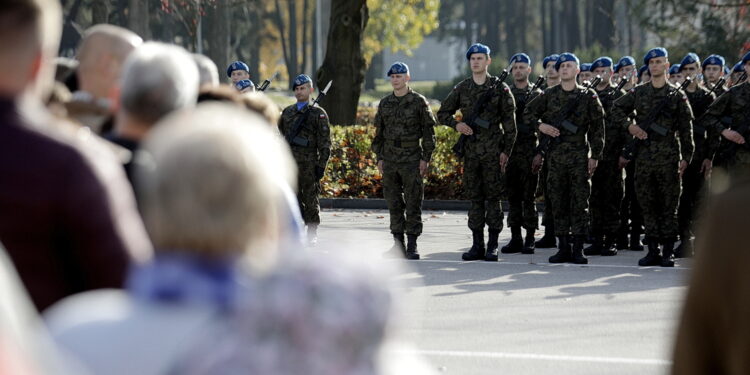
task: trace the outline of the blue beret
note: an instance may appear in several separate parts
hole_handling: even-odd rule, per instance
[[[643,61],[644,65],[648,65],[650,60],[653,58],[660,57],[668,57],[668,53],[666,49],[662,47],[656,47],[647,52],[644,56]]]
[[[647,71],[648,70],[648,66],[646,65],[642,65],[638,70],[637,78],[638,77],[640,79],[643,73]],[[649,73],[650,75],[650,72]]]
[[[671,75],[678,74],[680,71],[681,64],[675,64],[670,66],[669,73]]]
[[[743,64],[749,61],[750,61],[750,51],[746,53],[743,57],[741,61]]]
[[[393,74],[408,74],[409,72],[409,66],[402,62],[396,62],[391,65],[391,66],[387,73],[387,77]]]
[[[245,71],[249,73],[249,69],[248,65],[241,61],[236,61],[229,65],[227,69],[227,77],[231,77],[231,73],[236,70],[241,70]]]
[[[701,66],[703,68],[708,65],[717,65],[723,67],[725,64],[725,60],[722,56],[713,54],[715,55],[711,55],[706,59],[704,60]]]
[[[474,44],[467,50],[466,55],[467,60],[470,59],[470,56],[475,53],[480,53],[485,54],[489,57],[491,51],[489,47],[485,45],[480,43],[475,43],[477,44]]]
[[[580,62],[576,55],[573,55],[575,54],[569,52],[565,52],[565,53],[560,54],[558,59],[555,64],[555,70],[559,70],[560,65],[564,62],[569,62],[571,61],[577,63],[575,64],[580,66]]]
[[[590,63],[581,63],[580,66],[580,71],[583,72],[588,72],[592,71],[591,66],[592,68],[592,64]]]
[[[735,64],[733,68],[733,72],[744,72],[744,66],[743,61],[741,61],[736,64]]]
[[[557,54],[553,54],[548,56],[543,59],[543,68],[546,69],[548,63],[552,62],[556,62],[559,58],[559,55]]]
[[[518,53],[514,55],[513,55],[508,63],[512,64],[516,62],[520,62],[525,63],[531,65],[531,60],[529,56],[527,54],[523,53]]]
[[[297,87],[298,86],[303,85],[307,83],[311,83],[311,88],[312,86],[312,79],[308,76],[304,74],[300,74],[294,79],[293,84],[293,89]]]
[[[616,65],[615,70],[615,72],[617,72],[622,68],[626,66],[634,66],[635,64],[635,60],[633,57],[629,56],[625,56],[620,59]]]
[[[239,91],[241,91],[249,87],[255,87],[254,83],[251,80],[247,79],[245,80],[241,80],[236,83],[235,86]]]
[[[682,66],[694,63],[700,62],[700,59],[698,55],[692,52],[690,52],[684,57],[679,65]]]
[[[613,65],[613,61],[610,57],[604,56],[596,59],[591,65],[591,71],[593,71],[598,68],[603,67],[610,67]]]

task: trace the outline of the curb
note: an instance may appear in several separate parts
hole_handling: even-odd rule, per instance
[[[388,208],[385,199],[366,199],[344,198],[321,198],[320,203],[321,209],[354,209],[387,210]],[[470,201],[464,200],[423,200],[422,207],[423,210],[467,211],[470,209]],[[544,203],[540,202],[536,204],[538,211],[544,211]],[[503,201],[503,208],[507,213],[508,205],[507,201]]]

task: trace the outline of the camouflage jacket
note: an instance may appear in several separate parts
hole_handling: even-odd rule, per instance
[[[740,130],[744,125],[750,128],[750,83],[746,82],[732,87],[726,92],[722,94],[710,105],[705,114],[703,123],[706,127],[714,129],[719,136],[721,132],[726,129]],[[744,163],[750,162],[750,153],[746,148],[742,147],[738,150],[737,157]],[[747,139],[750,134],[750,132],[741,135]],[[732,142],[724,139],[721,143],[728,142]]]
[[[420,160],[429,161],[435,148],[435,141],[434,128],[436,121],[431,109],[425,97],[409,88],[407,95],[399,97],[392,93],[382,99],[379,104],[375,119],[376,133],[372,143],[372,149],[378,160],[383,160],[391,162],[411,162]]]
[[[472,140],[466,143],[466,157],[479,158],[493,158],[503,153],[510,156],[516,136],[515,103],[508,86],[504,83],[500,83],[497,77],[487,75],[487,79],[484,85],[477,85],[470,77],[457,84],[442,103],[437,115],[439,123],[455,129],[459,122],[454,117],[457,111],[461,110],[462,120],[470,117],[475,103],[488,89],[490,83],[495,84],[495,91],[479,116],[483,120],[489,122],[489,128],[479,128]]]
[[[329,124],[327,113],[321,108],[316,106],[311,108],[299,133],[299,137],[308,141],[308,146],[302,146],[292,143],[290,145],[295,160],[314,161],[318,167],[325,167],[330,155],[331,142]],[[308,106],[303,107],[301,111],[297,110],[296,103],[285,108],[282,112],[278,125],[281,134],[285,137],[290,133],[297,119]]]
[[[596,93],[592,89],[579,101],[572,113],[567,119],[579,128],[575,134],[563,128],[560,129],[560,138],[561,142],[552,149],[552,156],[567,152],[578,151],[586,151],[592,159],[601,160],[604,147],[604,111]],[[574,100],[580,90],[584,90],[584,86],[576,85],[576,90],[568,91],[563,90],[561,85],[556,85],[546,90],[528,104],[524,113],[524,118],[527,123],[534,124],[535,130],[540,137],[547,135],[540,134],[538,128],[541,123],[551,124],[567,106],[568,100]]]
[[[524,120],[523,114],[527,104],[543,91],[535,87],[530,83],[524,88],[518,88],[514,85],[511,86],[511,92],[514,98],[516,106],[516,122],[517,134],[514,146],[514,153],[520,153],[533,157],[535,147],[537,146],[537,138],[533,124],[526,124]]]
[[[695,148],[693,158],[693,162],[701,162],[705,159],[712,159],[718,147],[720,139],[720,134],[716,132],[716,128],[706,127],[705,116],[703,116],[710,105],[715,99],[715,95],[703,86],[698,86],[695,92],[686,91],[687,96],[695,119],[693,123],[693,133]]]
[[[616,125],[612,120],[611,113],[614,101],[625,94],[624,90],[615,91],[617,87],[610,85],[602,90],[595,89],[605,113],[605,144],[603,154],[603,160],[618,160],[626,141],[631,138],[628,132],[621,127]]]
[[[663,164],[676,163],[680,160],[691,161],[694,150],[692,127],[693,114],[686,95],[681,90],[671,98],[663,110],[657,116],[654,123],[667,129],[667,136],[661,136],[653,131],[649,136],[649,142],[642,142],[635,157],[639,160],[657,164]],[[635,110],[635,124],[644,124],[652,110],[665,98],[669,90],[677,87],[667,82],[662,88],[654,88],[650,81],[630,89],[626,94],[615,101],[611,114],[612,122],[626,130],[631,123],[629,117]]]

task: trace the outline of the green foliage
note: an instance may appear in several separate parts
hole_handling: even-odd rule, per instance
[[[326,174],[321,182],[321,197],[382,198],[382,178],[378,172],[375,157],[371,150],[371,144],[375,131],[373,126],[354,125],[350,126],[331,126],[332,150]],[[451,148],[458,138],[458,133],[447,127],[439,126],[435,128],[437,144],[426,180],[425,189],[425,199],[459,199],[463,191],[461,178],[462,172],[459,162],[452,152]]]
[[[368,0],[367,5],[370,12],[362,50],[365,56],[366,61],[370,61],[375,54],[388,47],[392,52],[405,51],[408,55],[411,49],[421,44],[425,35],[429,34],[438,27],[438,12],[440,5],[440,0]]]

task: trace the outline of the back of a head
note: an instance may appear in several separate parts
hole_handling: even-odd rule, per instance
[[[9,97],[16,97],[36,82],[36,88],[40,89],[39,94],[43,94],[51,88],[54,74],[54,60],[60,40],[62,14],[59,2],[54,0],[2,0],[0,4],[0,96]]]
[[[87,91],[98,97],[106,97],[110,96],[111,87],[117,84],[123,64],[132,51],[143,43],[141,37],[129,30],[118,26],[106,24],[100,24],[87,29],[77,51],[77,59],[80,64],[77,72],[81,90]]]
[[[211,59],[204,55],[198,54],[192,54],[192,56],[195,61],[198,68],[199,73],[200,77],[200,86],[203,87],[205,86],[214,87],[219,85],[218,69],[215,63]]]
[[[261,118],[233,104],[217,103],[205,103],[192,110],[176,113],[162,121],[149,135],[145,143],[145,149],[153,158],[153,168],[143,168],[138,176],[143,199],[143,214],[146,225],[156,248],[162,251],[181,251],[209,257],[225,257],[251,253],[251,258],[266,259],[276,255],[268,253],[272,246],[260,246],[276,239],[267,238],[277,232],[277,205],[281,195],[280,184],[290,182],[278,180],[290,177],[295,169],[289,153],[276,138]]]
[[[193,106],[198,94],[198,70],[195,64],[190,64],[191,58],[190,54],[180,47],[154,42],[149,42],[137,48],[126,60],[121,81],[121,107],[127,114],[143,122],[153,124],[172,111]]]
[[[277,130],[277,125],[280,115],[280,107],[264,94],[260,92],[243,93],[241,97],[246,108],[259,114],[264,117],[273,128]]]

